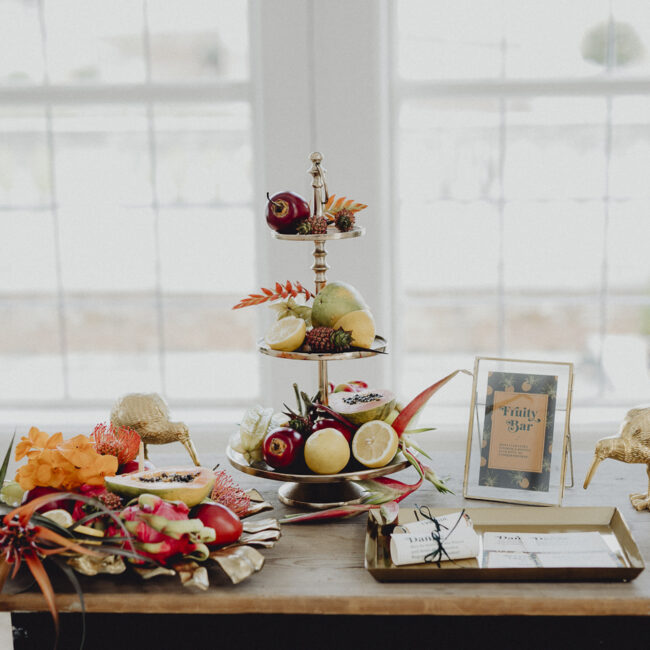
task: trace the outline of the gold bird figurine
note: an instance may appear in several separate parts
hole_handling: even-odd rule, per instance
[[[145,458],[148,458],[147,444],[164,444],[177,441],[184,445],[195,465],[200,465],[194,445],[190,437],[188,426],[181,422],[170,422],[168,407],[160,395],[133,393],[119,398],[112,408],[110,418],[113,425],[117,427],[126,426],[136,431],[140,436],[144,444]]]
[[[595,457],[584,482],[585,490],[591,481],[598,465],[606,458],[611,458],[628,463],[646,463],[649,481],[648,492],[631,494],[630,501],[636,510],[650,509],[650,407],[629,409],[617,435],[602,439],[596,444]]]

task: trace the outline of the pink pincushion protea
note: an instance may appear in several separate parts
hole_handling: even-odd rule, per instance
[[[216,478],[214,487],[211,496],[212,500],[227,507],[240,517],[242,517],[248,512],[250,505],[250,498],[243,489],[241,489],[225,471],[220,471],[215,473]]]
[[[127,427],[121,427],[115,428],[112,423],[108,424],[101,423],[96,426],[91,435],[96,451],[102,455],[111,455],[117,457],[119,466],[134,460],[138,454],[141,439],[137,432]]]

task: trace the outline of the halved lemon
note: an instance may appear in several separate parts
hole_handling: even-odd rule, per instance
[[[293,351],[299,348],[302,344],[305,338],[306,328],[306,322],[301,318],[289,316],[276,321],[267,332],[265,338],[266,342],[271,349],[282,351]]]
[[[388,423],[380,420],[373,420],[362,425],[355,434],[351,446],[353,455],[360,463],[369,468],[379,468],[388,464],[396,454],[399,441],[397,433]]]
[[[63,528],[67,528],[73,524],[74,520],[71,514],[67,511],[63,509],[54,509],[43,513],[43,516],[51,520]]]

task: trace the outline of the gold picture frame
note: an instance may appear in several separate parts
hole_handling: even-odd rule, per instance
[[[572,363],[564,362],[512,359],[492,357],[476,357],[469,418],[463,490],[464,498],[533,505],[560,506],[564,494],[567,460],[571,455],[570,432],[570,418],[574,372]],[[571,487],[573,484],[573,471],[571,458]]]

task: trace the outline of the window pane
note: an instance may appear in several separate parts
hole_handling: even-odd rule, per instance
[[[35,207],[49,204],[51,200],[46,138],[46,124],[43,108],[22,107],[18,108],[0,107],[0,206],[14,206]]]
[[[646,2],[640,2],[636,0],[613,0],[612,5],[616,31],[616,44],[617,64],[614,72],[619,76],[637,76],[650,74],[650,5]]]
[[[232,399],[241,399],[251,403],[259,392],[258,388],[259,368],[259,354],[256,350],[244,352],[235,351],[214,353],[198,352],[170,353],[166,355],[165,360],[167,393],[171,399],[206,400],[213,402]]]
[[[0,4],[0,84],[14,85],[41,82],[43,78],[43,65],[42,48],[37,3],[23,0],[3,0]]]
[[[258,313],[254,309],[233,311],[232,307],[241,296],[235,294],[226,296],[203,295],[199,296],[169,295],[165,297],[165,307],[166,377],[169,396],[185,399],[207,399],[213,401],[242,398],[253,399],[258,393],[258,354],[256,350],[255,336]]]
[[[605,395],[607,399],[617,402],[632,402],[643,403],[647,401],[650,390],[650,378],[648,372],[648,351],[650,347],[650,302],[644,303],[615,299],[610,301],[607,310],[607,334],[603,343],[602,351]]]
[[[612,149],[610,167],[610,195],[619,198],[631,198],[650,197],[650,184],[648,180],[648,170],[650,170],[650,100],[642,96],[614,98],[613,104]]]
[[[71,353],[68,358],[70,395],[73,399],[86,400],[112,400],[123,394],[131,392],[161,392],[159,354],[122,354],[95,352],[93,353]]]
[[[531,290],[559,293],[567,295],[582,295],[585,291],[598,292],[602,279],[602,268],[604,221],[603,205],[599,202],[548,202],[538,203],[517,202],[506,205],[505,214],[503,251],[504,255],[504,281],[506,291],[525,293]]]
[[[58,354],[61,348],[60,339],[58,301],[52,292],[43,292],[28,296],[6,297],[0,298],[0,320],[3,330],[0,339],[0,401],[35,401],[49,399],[59,399],[63,397],[63,368],[61,358]]]
[[[155,234],[153,213],[149,210],[98,207],[62,208],[59,213],[63,283],[66,291],[104,292],[109,291],[151,291],[155,286]]]
[[[613,203],[610,207],[610,216],[607,241],[608,263],[608,283],[610,291],[617,293],[633,293],[650,295],[650,256],[647,251],[650,240],[650,201],[626,201]]]
[[[109,294],[110,293],[94,294],[77,292],[66,295],[66,329],[68,348],[72,354],[112,353],[118,355],[141,352],[155,353],[159,347],[157,303],[153,294],[148,292]]]
[[[457,297],[461,291],[496,290],[499,246],[499,231],[498,212],[496,206],[488,203],[471,203],[437,202],[432,204],[405,204],[401,211],[401,227],[399,232],[401,269],[403,286],[410,293],[426,294],[434,292]]]
[[[606,60],[606,37],[599,38],[600,28],[606,29],[609,11],[607,0],[545,0],[541,2],[522,2],[518,0],[504,0],[503,6],[506,41],[506,73],[508,77],[575,77],[600,74],[604,70],[600,61]],[[589,36],[592,28],[596,28],[596,36]]]
[[[604,189],[606,168],[605,159],[605,101],[601,99],[581,98],[522,98],[508,101],[505,171],[505,190],[507,198],[534,198],[547,199],[574,198],[602,198]]]
[[[94,206],[101,204],[150,204],[152,199],[147,124],[144,108],[114,106],[57,108],[54,114],[57,198],[61,204],[82,204]]]
[[[156,135],[158,166],[157,175],[159,200],[163,203],[177,203],[198,204],[218,201],[240,203],[249,201],[252,197],[252,149],[250,140],[251,124],[248,104],[234,103],[230,104],[156,107]]]
[[[167,293],[229,293],[247,294],[255,284],[255,255],[254,242],[255,232],[253,215],[250,210],[234,209],[184,209],[165,209],[160,212],[161,270],[163,290]]]
[[[600,334],[600,313],[597,295],[591,295],[581,300],[559,301],[549,298],[536,299],[528,301],[509,301],[506,305],[505,330],[505,356],[510,358],[563,361],[573,362],[579,381],[575,381],[574,394],[576,403],[595,398],[600,388],[598,362]]]
[[[50,211],[28,212],[10,210],[6,212],[0,212],[0,242],[2,242],[2,255],[0,255],[0,292],[8,294],[23,294],[37,292],[54,292],[57,288],[53,221]]]
[[[400,195],[407,199],[484,199],[497,197],[499,186],[499,102],[492,99],[456,99],[407,100],[401,105],[399,117],[399,181]]]
[[[51,81],[58,83],[93,83],[102,82],[119,83],[144,81],[143,36],[143,10],[141,1],[134,0],[43,0],[46,20],[48,67]]]
[[[152,58],[152,73],[154,81],[180,81],[184,82],[214,80],[232,80],[248,78],[248,33],[247,2],[240,0],[182,0],[150,0],[147,4]]]
[[[406,79],[443,79],[496,77],[500,75],[502,66],[501,48],[502,30],[501,8],[493,2],[478,2],[471,0],[399,0],[397,7],[398,32],[398,69],[400,76]]]

